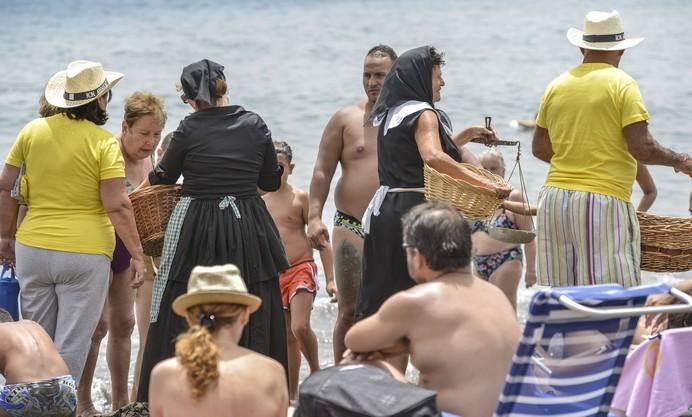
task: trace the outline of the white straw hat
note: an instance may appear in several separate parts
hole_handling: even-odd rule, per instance
[[[172,305],[174,312],[181,316],[185,316],[190,307],[203,304],[241,304],[249,307],[251,313],[256,311],[263,301],[258,297],[249,293],[237,267],[232,264],[217,266],[196,266],[192,271],[188,283],[187,293],[176,298]]]
[[[644,38],[636,38],[626,39],[624,33],[624,26],[621,17],[617,11],[608,12],[596,11],[591,11],[586,16],[584,22],[584,30],[582,31],[575,28],[570,28],[567,33],[567,37],[570,43],[579,47],[592,50],[613,51],[623,50],[635,46],[641,42]]]
[[[124,76],[122,73],[105,71],[100,63],[82,60],[72,62],[68,65],[67,70],[60,71],[52,76],[47,83],[45,90],[45,96],[47,101],[52,105],[61,108],[74,108],[88,103],[97,99],[105,94]]]

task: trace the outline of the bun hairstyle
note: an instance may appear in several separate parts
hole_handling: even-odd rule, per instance
[[[188,310],[188,317],[197,320],[197,324],[193,325],[188,331],[180,336],[176,342],[175,351],[176,356],[186,370],[191,389],[192,398],[196,400],[203,398],[209,388],[217,382],[219,377],[218,362],[220,358],[220,350],[212,335],[221,327],[234,324],[237,320],[239,315],[246,310],[247,306],[239,304],[205,304],[192,307]]]
[[[228,88],[227,83],[225,80],[219,78],[215,82],[215,99],[217,100],[222,98],[226,93]],[[194,100],[194,101],[198,109],[204,109],[210,107],[215,107],[216,103],[210,104],[203,100]]]
[[[217,99],[222,97],[226,94],[228,87],[226,81],[222,79],[217,79],[215,83],[216,83],[216,94],[215,94]]]

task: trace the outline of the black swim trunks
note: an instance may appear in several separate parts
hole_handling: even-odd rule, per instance
[[[360,238],[363,239],[365,238],[365,234],[360,220],[350,215],[337,210],[337,211],[334,217],[334,226],[342,227],[347,229]]]

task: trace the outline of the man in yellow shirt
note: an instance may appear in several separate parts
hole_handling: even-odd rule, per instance
[[[636,174],[637,163],[672,166],[675,170],[692,176],[692,161],[688,155],[674,152],[659,145],[648,132],[649,116],[635,80],[617,67],[625,49],[637,45],[642,39],[625,38],[622,21],[617,11],[609,12],[592,11],[586,15],[584,30],[570,29],[567,33],[568,40],[580,49],[584,58],[583,63],[553,80],[546,89],[540,105],[533,142],[533,155],[551,165],[548,176],[539,197],[537,226],[538,280],[543,285],[559,286],[613,283],[631,286],[640,284],[640,237],[636,211],[631,203],[631,190]]]

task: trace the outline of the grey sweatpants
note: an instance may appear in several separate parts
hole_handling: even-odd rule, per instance
[[[38,322],[52,338],[60,354],[66,363],[73,378],[78,384],[84,367],[93,334],[101,316],[108,290],[110,265],[109,259],[103,255],[74,253],[42,249],[23,245],[17,242],[15,250],[16,254],[17,276],[20,286],[21,311],[23,318]]]

